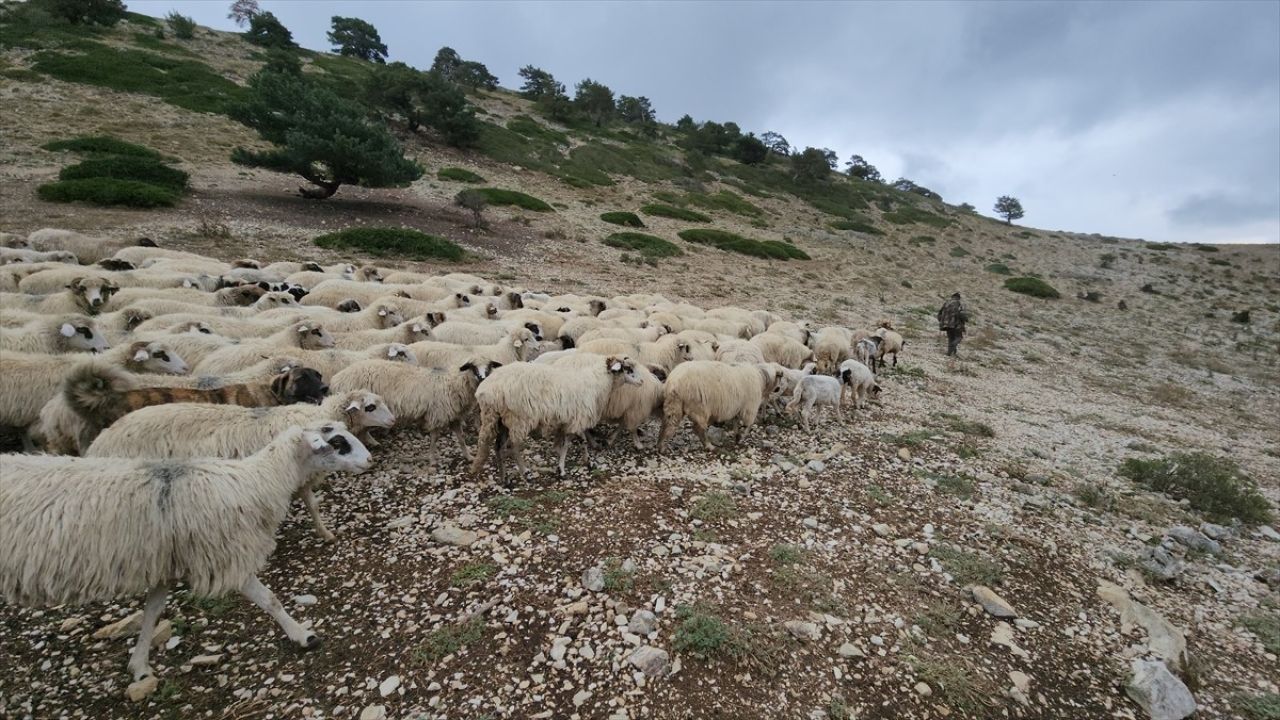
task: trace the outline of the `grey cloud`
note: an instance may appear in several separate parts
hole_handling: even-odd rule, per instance
[[[1169,218],[1174,222],[1200,226],[1218,226],[1239,223],[1250,223],[1273,218],[1280,216],[1280,198],[1273,197],[1265,199],[1261,198],[1244,197],[1222,193],[1216,193],[1205,195],[1192,195],[1168,212]]]

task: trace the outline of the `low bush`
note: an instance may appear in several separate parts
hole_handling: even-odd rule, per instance
[[[82,201],[97,205],[149,208],[175,205],[179,198],[178,193],[170,189],[138,181],[99,177],[63,180],[40,185],[37,191],[40,198],[51,202],[65,202]]]
[[[1028,277],[1018,277],[1005,280],[1004,287],[1009,290],[1018,293],[1040,298],[1056,299],[1060,297],[1060,293],[1054,288],[1040,278]]]
[[[170,28],[178,39],[193,39],[197,25],[191,17],[182,15],[174,10],[166,16],[166,20]]]
[[[537,212],[552,212],[553,208],[546,202],[522,192],[495,188],[479,188],[476,192],[483,194],[490,205],[510,205]]]
[[[645,257],[668,257],[682,255],[683,251],[673,243],[658,237],[641,233],[624,232],[611,234],[602,241],[611,247],[636,251]]]
[[[723,250],[760,258],[785,260],[798,259],[809,260],[809,256],[801,250],[787,243],[776,241],[759,241],[742,237],[726,231],[696,228],[678,232],[679,237],[688,242],[707,245]]]
[[[713,194],[708,194],[689,192],[682,198],[685,203],[696,205],[703,208],[714,210],[722,210],[748,216],[758,216],[764,213],[761,209],[743,199],[735,193],[726,190]]]
[[[902,205],[893,211],[884,213],[881,217],[888,222],[901,225],[914,224],[925,224],[933,227],[942,228],[948,227],[952,222],[947,218],[909,205]]]
[[[54,141],[41,145],[42,149],[55,152],[68,151],[91,155],[116,155],[152,158],[158,160],[161,156],[158,152],[149,148],[120,140],[109,136],[86,136],[67,140]]]
[[[1214,522],[1228,523],[1237,518],[1248,526],[1270,522],[1272,515],[1271,507],[1252,480],[1241,473],[1237,464],[1228,458],[1218,457],[1203,453],[1180,453],[1153,460],[1129,458],[1119,467],[1118,474],[1140,484],[1179,500],[1187,499],[1192,507]]]
[[[642,221],[635,213],[623,211],[615,211],[601,214],[600,219],[605,222],[617,225],[640,228],[645,227]]]
[[[187,173],[147,157],[129,156],[107,156],[87,159],[77,164],[63,168],[59,174],[59,180],[75,180],[100,177],[143,182],[177,191],[181,191],[186,188],[189,177]]]
[[[473,184],[477,184],[485,182],[485,178],[471,171],[460,168],[447,167],[440,169],[437,173],[437,177],[442,180],[449,180]]]
[[[321,247],[338,250],[356,250],[380,257],[400,257],[415,260],[425,260],[440,259],[454,261],[461,259],[465,253],[461,247],[446,239],[405,228],[350,228],[315,238],[314,243]]]
[[[1196,250],[1204,252],[1219,252],[1220,250],[1216,245],[1197,244],[1194,246]]]
[[[1006,264],[997,262],[998,263],[992,263],[985,266],[985,270],[996,274],[1005,275],[1011,275],[1012,271]]]
[[[707,223],[711,221],[710,217],[698,212],[665,204],[649,204],[641,207],[641,212],[648,215],[663,217],[691,222]]]

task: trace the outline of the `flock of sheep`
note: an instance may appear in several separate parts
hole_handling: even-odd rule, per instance
[[[328,473],[366,470],[373,432],[408,426],[426,431],[433,449],[440,434],[452,432],[477,477],[493,454],[504,481],[507,456],[527,475],[523,447],[532,434],[555,440],[561,476],[572,439],[580,438],[586,464],[593,441],[587,431],[611,424],[610,445],[623,430],[640,449],[642,427],[660,417],[657,450],[662,451],[687,417],[706,449],[708,425],[734,422],[738,443],[766,405],[799,414],[805,429],[816,406],[843,417],[880,392],[874,369],[904,344],[887,320],[870,332],[784,321],[770,312],[729,307],[708,310],[648,293],[607,298],[516,291],[464,274],[431,275],[375,268],[295,262],[220,261],[196,254],[45,228],[24,238],[0,232],[0,426],[9,444],[25,451],[0,456],[0,595],[10,603],[37,605],[90,602],[146,593],[142,627],[128,664],[135,681],[148,677],[152,635],[173,582],[184,582],[199,596],[238,590],[275,619],[291,639],[307,649],[318,642],[256,577],[274,549],[276,532],[295,496],[303,500],[321,538],[334,538],[321,519],[313,489]]]

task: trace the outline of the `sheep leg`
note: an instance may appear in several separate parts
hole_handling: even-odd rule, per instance
[[[128,663],[128,668],[136,682],[154,674],[149,664],[149,655],[157,622],[166,604],[168,589],[167,584],[161,584],[151,589],[146,597],[140,631],[137,638]]]
[[[466,442],[466,436],[461,422],[453,424],[453,430],[460,450],[469,462],[473,460],[473,455]]]
[[[708,423],[695,418],[691,418],[693,422],[693,429],[696,435],[707,451],[713,451],[714,447],[707,435]]]
[[[556,445],[558,452],[558,471],[560,477],[564,477],[566,473],[565,465],[569,442],[568,435],[562,431],[557,431],[556,440]]]
[[[429,448],[428,452],[430,464],[430,470],[434,472],[439,469],[439,461],[437,437],[437,433],[433,431],[427,433],[427,436]]]
[[[591,458],[590,445],[586,440],[585,434],[579,434],[579,436],[583,442],[583,460],[585,467],[588,472],[591,470]]]
[[[272,591],[263,585],[256,575],[250,577],[239,590],[249,600],[273,618],[285,632],[288,637],[304,649],[311,650],[321,645],[319,637],[296,622],[285,610]]]
[[[311,485],[308,483],[303,486],[299,493],[308,511],[313,523],[316,532],[324,541],[329,542],[334,540],[335,536],[327,527],[319,511],[317,498]]]
[[[527,468],[524,456],[524,445],[523,441],[517,442],[513,439],[509,437],[509,452],[513,457],[519,473],[522,478],[529,478],[530,474]]]

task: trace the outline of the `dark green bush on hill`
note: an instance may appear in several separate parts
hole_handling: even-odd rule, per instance
[[[641,212],[653,216],[664,217],[692,222],[706,223],[711,221],[710,217],[698,212],[665,204],[648,204],[641,207]]]
[[[61,180],[74,180],[100,177],[143,182],[177,191],[185,190],[188,180],[188,173],[165,165],[154,159],[134,156],[115,156],[91,158],[74,165],[63,168],[58,175]]]
[[[278,19],[274,14],[268,11],[264,11],[253,14],[249,19],[249,29],[245,34],[245,39],[250,43],[264,47],[275,48],[291,48],[296,47],[291,33]]]
[[[440,169],[437,173],[437,177],[442,180],[450,180],[454,181],[475,184],[482,183],[486,180],[481,176],[473,172],[460,168],[449,167]]]
[[[452,261],[460,260],[465,255],[462,248],[446,239],[405,228],[351,228],[317,237],[313,242],[318,246],[330,249],[359,251],[380,257],[395,257],[421,261],[425,260],[440,259]]]
[[[637,251],[643,256],[652,258],[678,256],[683,254],[682,250],[671,242],[655,236],[641,233],[626,232],[612,234],[603,240],[604,244],[612,247]]]
[[[1008,278],[1004,284],[1005,288],[1014,292],[1040,298],[1055,299],[1059,298],[1060,294],[1057,290],[1040,278],[1030,277]]]
[[[73,24],[113,26],[126,16],[127,12],[123,0],[31,0],[31,5],[44,10],[54,17]]]
[[[707,245],[723,250],[760,258],[785,260],[796,259],[809,260],[809,256],[801,250],[787,243],[776,241],[758,241],[720,230],[695,228],[678,232],[679,237],[688,242]]]
[[[193,39],[197,25],[191,17],[183,15],[173,10],[166,16],[166,20],[175,37],[179,39]]]
[[[55,152],[68,151],[91,155],[108,155],[131,156],[159,159],[161,154],[147,147],[127,142],[108,136],[86,136],[73,139],[54,141],[41,145],[42,149]]]
[[[40,198],[51,202],[65,202],[82,201],[97,205],[148,208],[175,205],[179,198],[178,193],[170,189],[138,181],[99,177],[59,181],[40,185],[37,191]]]
[[[1248,525],[1255,525],[1270,522],[1272,515],[1270,505],[1258,489],[1254,481],[1242,474],[1237,464],[1228,458],[1218,457],[1202,453],[1181,453],[1154,460],[1128,459],[1119,467],[1118,474],[1179,500],[1187,499],[1193,508],[1203,513],[1212,521],[1229,524],[1235,518]]]
[[[600,215],[600,219],[605,222],[617,225],[640,228],[645,226],[641,219],[635,213],[623,211],[613,211],[604,213]]]
[[[997,262],[998,263],[992,263],[985,266],[985,270],[996,274],[1005,275],[1011,275],[1012,271],[1006,264]]]
[[[495,188],[478,188],[475,192],[482,194],[491,205],[510,205],[537,212],[550,212],[554,209],[545,202],[539,199],[521,192]]]

